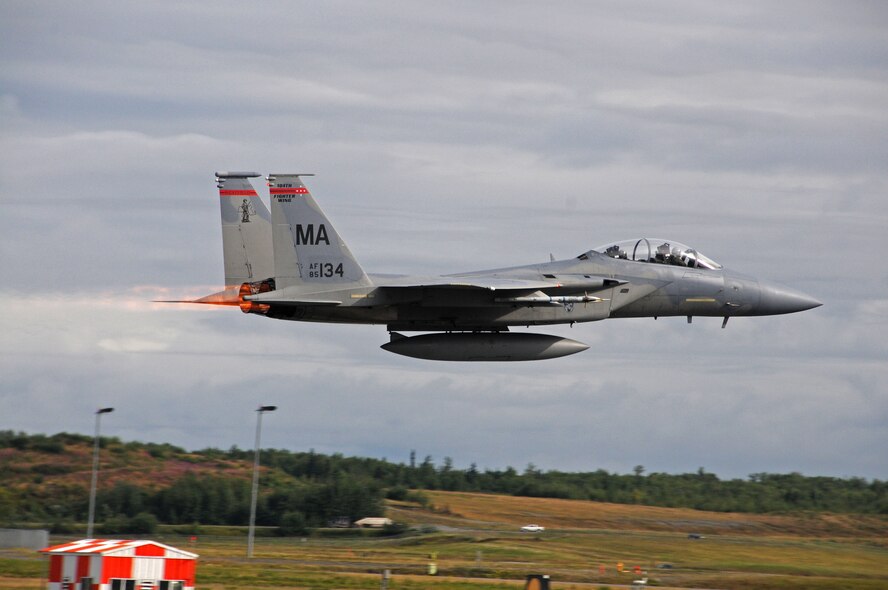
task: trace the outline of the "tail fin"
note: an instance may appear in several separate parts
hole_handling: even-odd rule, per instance
[[[316,286],[325,290],[329,289],[368,286],[372,283],[335,229],[302,182],[299,174],[275,174],[267,177],[270,188],[274,262],[274,275],[277,289],[292,286]]]
[[[274,276],[274,261],[272,249],[271,215],[248,179],[261,176],[253,172],[216,172],[217,185],[219,189],[223,242],[223,251],[226,287],[239,286],[244,283],[261,281]]]

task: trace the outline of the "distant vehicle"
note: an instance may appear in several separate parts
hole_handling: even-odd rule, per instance
[[[541,532],[545,530],[545,527],[537,524],[527,524],[529,525],[522,526],[521,529],[522,532]]]
[[[366,528],[383,528],[394,524],[391,519],[383,517],[366,517],[352,523],[357,527]]]
[[[352,526],[349,516],[339,516],[328,521],[327,527],[332,528],[349,528]]]
[[[697,540],[705,538],[703,535],[696,533],[690,533],[687,538],[693,540]]]

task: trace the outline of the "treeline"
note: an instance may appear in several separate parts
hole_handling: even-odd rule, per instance
[[[309,528],[384,514],[384,498],[429,503],[422,490],[446,490],[571,499],[749,513],[813,511],[888,515],[888,482],[858,478],[807,477],[800,474],[754,474],[745,479],[722,480],[703,469],[687,474],[646,473],[640,465],[630,474],[615,474],[603,470],[581,473],[540,470],[531,464],[520,473],[513,468],[479,470],[476,465],[457,470],[449,457],[437,465],[429,455],[419,462],[411,451],[409,463],[395,463],[386,460],[271,449],[261,450],[263,477],[257,508],[257,525],[277,526],[282,534],[300,534]],[[249,473],[253,458],[253,450],[209,448],[191,452],[172,445],[120,441],[109,436],[102,438],[103,464],[132,465],[136,458],[149,462],[139,476],[101,486],[97,498],[97,521],[119,532],[142,532],[159,522],[176,525],[246,525],[249,517],[250,487]],[[85,476],[76,483],[62,477],[77,472],[87,475],[92,437],[63,433],[51,436],[0,431],[0,521],[85,522],[89,499],[84,492]],[[201,466],[204,474],[186,473],[161,486],[151,482],[151,473],[173,463]],[[47,456],[58,455],[58,461],[15,461],[16,451]],[[77,455],[79,463],[66,459]]]
[[[152,532],[143,524],[152,518],[157,522],[168,524],[187,525],[183,530],[200,525],[247,525],[249,520],[251,492],[251,482],[240,479],[186,474],[168,487],[154,492],[130,483],[119,483],[97,494],[97,521],[110,519],[113,531],[135,532]],[[384,513],[382,489],[375,482],[353,478],[341,473],[327,482],[277,481],[271,489],[264,489],[257,499],[256,525],[277,527],[281,534],[301,534],[310,528],[327,526],[333,522],[351,523],[363,517],[380,515]]]
[[[798,473],[782,474],[756,473],[745,479],[722,480],[701,468],[697,472],[686,474],[646,473],[642,466],[635,467],[632,474],[618,474],[599,469],[593,472],[542,471],[531,463],[520,473],[512,467],[500,470],[479,470],[475,464],[466,469],[454,469],[452,459],[446,456],[438,466],[429,455],[418,463],[413,452],[409,464],[373,459],[271,449],[262,451],[262,464],[276,467],[293,477],[322,480],[340,472],[375,481],[388,490],[389,497],[406,489],[417,489],[480,492],[533,497],[585,500],[730,512],[762,513],[775,512],[816,511],[847,513],[888,514],[888,482],[858,478],[807,477]],[[228,453],[246,460],[251,453],[233,448]]]
[[[136,455],[148,455],[159,473],[165,461],[171,461],[212,468],[218,464],[219,475],[184,473],[167,486],[151,485],[151,472],[131,467],[132,480],[100,486],[96,496],[96,520],[99,532],[150,533],[159,523],[183,526],[183,532],[201,525],[248,525],[250,511],[251,485],[247,467],[252,465],[252,454],[233,449],[227,453],[214,449],[190,453],[177,446],[124,442],[112,437],[102,437],[103,463],[126,464]],[[64,455],[79,447],[80,455],[94,443],[91,437],[65,433],[49,436],[0,431],[0,522],[26,521],[51,523],[56,530],[65,530],[70,523],[87,521],[88,497],[83,483],[54,481],[58,477],[91,469],[91,463],[66,461]],[[309,528],[327,526],[330,522],[349,523],[366,516],[381,516],[384,512],[384,491],[381,483],[368,476],[341,470],[313,477],[292,477],[271,466],[262,465],[265,474],[257,501],[256,524],[260,526],[276,526],[281,534],[302,534]],[[35,462],[31,465],[16,463],[12,455],[1,453],[5,448],[60,456],[58,462]],[[246,464],[234,474],[230,461]],[[105,465],[103,475],[110,471]]]

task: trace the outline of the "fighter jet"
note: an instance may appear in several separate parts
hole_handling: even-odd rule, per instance
[[[604,244],[569,259],[520,266],[437,276],[367,274],[302,181],[307,174],[273,174],[266,177],[272,210],[268,210],[249,180],[261,176],[253,172],[216,172],[220,198],[226,289],[189,303],[238,306],[243,312],[281,320],[386,325],[391,340],[380,347],[393,353],[421,359],[448,361],[524,361],[556,358],[583,351],[589,346],[571,339],[537,333],[511,332],[509,328],[588,322],[614,318],[684,316],[722,317],[722,328],[733,316],[757,316],[793,313],[817,307],[822,303],[803,293],[727,269],[695,249],[670,239],[640,238]],[[403,332],[425,332],[409,337]]]

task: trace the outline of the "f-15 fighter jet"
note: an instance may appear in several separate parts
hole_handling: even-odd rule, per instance
[[[274,174],[267,176],[272,210],[267,209],[249,180],[261,175],[249,172],[216,172],[220,195],[226,289],[191,302],[237,306],[244,312],[282,320],[386,325],[391,339],[381,347],[394,353],[422,359],[450,361],[518,361],[548,359],[574,354],[589,347],[578,341],[545,334],[511,332],[509,328],[587,322],[616,318],[673,316],[709,316],[723,318],[723,328],[733,316],[757,316],[794,313],[822,305],[806,294],[726,269],[694,248],[669,239],[641,238],[606,244],[569,259],[520,266],[436,276],[379,275],[366,273],[304,184],[304,174]],[[425,332],[413,337],[403,332]]]

